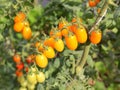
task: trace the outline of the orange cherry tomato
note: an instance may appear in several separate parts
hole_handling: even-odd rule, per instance
[[[21,12],[20,11],[17,15],[16,17],[15,15],[14,21],[15,23],[20,22],[24,20],[25,20],[26,16],[25,13]]]
[[[95,0],[96,4],[97,4],[102,0]]]
[[[35,56],[37,57],[35,59],[36,63],[39,67],[43,68],[47,67],[48,63],[48,61],[47,57],[43,54],[42,53]]]
[[[57,39],[55,42],[54,47],[58,52],[62,52],[64,49],[64,41],[63,43],[62,39]]]
[[[73,34],[74,35],[70,35],[66,37],[65,36],[65,41],[67,46],[70,50],[74,50],[77,49],[78,45],[77,39],[75,35]]]
[[[58,30],[54,29],[56,30],[51,30],[50,33],[50,37],[57,38],[62,38],[62,35],[60,30]]]
[[[30,27],[29,26],[25,26],[27,27],[24,27],[22,33],[23,37],[25,40],[29,40],[32,36],[32,32]]]
[[[64,27],[69,23],[63,18],[61,18],[58,24],[58,29],[61,30],[62,28],[66,28]]]
[[[96,0],[89,0],[88,2],[90,7],[95,7],[97,5],[95,1]]]
[[[82,19],[80,18],[75,17],[72,19],[72,23],[78,22],[76,21],[78,20],[80,22],[82,22]]]
[[[16,63],[20,63],[21,62],[21,58],[19,54],[15,54],[13,57],[14,62]]]
[[[100,43],[102,36],[101,30],[94,30],[92,31],[91,31],[89,39],[90,39],[91,43],[96,44]]]
[[[24,27],[24,23],[22,22],[18,22],[14,24],[14,31],[17,32],[21,32],[22,31]]]
[[[53,37],[52,37],[45,39],[44,44],[44,45],[49,46],[53,48],[54,48],[54,45],[55,41]]]
[[[55,56],[55,52],[53,48],[49,46],[45,47],[45,49],[43,50],[43,54],[48,58],[54,58]]]
[[[72,24],[70,27],[70,31],[74,33],[75,33],[75,32],[77,29],[78,25],[76,24]]]
[[[62,37],[63,35],[64,37],[68,36],[69,30],[69,28],[65,28],[61,30]]]
[[[75,32],[76,38],[77,36],[77,41],[80,43],[85,43],[87,40],[87,34],[86,30],[82,25],[80,28],[79,26]]]
[[[35,45],[36,49],[37,47],[39,51],[43,51],[44,50],[43,45],[42,43],[38,42],[36,42]]]
[[[17,71],[15,73],[17,77],[19,77],[23,76],[23,72],[19,70],[15,70]]]

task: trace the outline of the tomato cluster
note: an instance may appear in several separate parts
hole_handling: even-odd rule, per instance
[[[72,22],[68,22],[66,19],[62,18],[60,20],[57,27],[52,27],[52,28],[49,33],[49,37],[45,38],[35,42],[34,46],[37,51],[37,54],[35,55],[31,55],[27,56],[24,62],[23,63],[20,56],[21,55],[15,54],[13,58],[13,59],[16,64],[16,77],[17,75],[19,80],[20,79],[24,77],[24,81],[18,80],[21,86],[21,88],[27,88],[31,90],[33,90],[34,89],[37,82],[42,83],[45,81],[45,77],[44,73],[39,71],[38,68],[38,67],[42,69],[47,67],[50,59],[52,59],[56,57],[56,52],[61,52],[64,50],[65,46],[69,49],[72,50],[76,50],[79,44],[85,44],[87,41],[89,39],[91,43],[96,44],[97,44],[101,41],[102,35],[100,30],[99,29],[95,30],[97,29],[91,31],[89,35],[87,31],[87,30],[83,23],[82,24],[82,19],[77,17],[75,17],[70,21]],[[29,26],[29,23],[25,21],[25,14],[21,12],[14,18],[15,25],[14,23],[14,30],[17,32],[22,32],[24,39],[28,40],[31,38],[32,34],[32,32]],[[24,63],[26,60],[27,65],[25,64],[24,66]],[[24,74],[23,76],[23,72],[26,72],[25,76]],[[25,84],[24,86],[22,82],[25,82]],[[30,65],[34,65],[34,69],[32,66]],[[26,81],[25,79],[24,75],[25,77],[26,75]]]
[[[13,27],[15,32],[20,32],[25,40],[29,40],[31,38],[32,34],[31,27],[30,29],[29,23],[26,19],[25,21],[26,17],[25,13],[21,12],[19,12],[14,18],[14,27]]]
[[[94,7],[102,0],[89,0],[88,3],[90,7]]]

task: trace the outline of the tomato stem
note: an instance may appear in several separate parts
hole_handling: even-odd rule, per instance
[[[87,57],[89,53],[91,43],[89,44],[88,44],[84,47],[84,51],[83,51],[81,59],[79,60],[77,64],[78,64],[76,67],[76,75],[79,71],[80,73],[80,71],[84,66],[86,63]],[[100,13],[92,27],[89,32],[89,33],[93,30],[94,30],[95,27],[99,25],[103,18],[106,14],[108,7],[108,3],[109,5],[108,0],[107,0],[105,1]],[[77,67],[79,69],[77,72]]]

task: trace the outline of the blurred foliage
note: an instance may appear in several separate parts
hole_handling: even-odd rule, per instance
[[[88,5],[88,0],[48,0],[47,4],[46,2],[44,4],[45,0],[0,0],[0,82],[1,82],[0,86],[0,90],[18,90],[19,85],[16,80],[16,77],[14,73],[15,69],[15,65],[13,61],[12,62],[12,57],[16,51],[18,53],[22,56],[23,62],[25,62],[25,57],[29,54],[35,53],[29,48],[32,48],[30,44],[35,42],[41,38],[43,38],[43,32],[45,32],[47,36],[49,32],[50,31],[52,26],[57,26],[60,17],[64,17],[65,18],[69,21],[73,18],[71,17],[76,16],[80,17],[88,30],[91,28],[96,19],[96,18],[99,14],[97,13],[97,9],[102,7],[104,0],[101,0],[100,4],[98,5],[94,8],[90,8]],[[110,5],[107,14],[103,20],[101,22],[99,28],[102,30],[103,34],[102,42],[100,44],[96,45],[92,45],[90,51],[87,61],[87,62],[84,68],[77,77],[74,77],[75,71],[75,64],[77,60],[81,58],[81,53],[82,55],[84,45],[80,45],[77,51],[64,50],[64,52],[62,53],[58,53],[58,55],[56,59],[54,59],[49,62],[49,66],[47,68],[42,70],[43,71],[44,71],[47,79],[46,79],[45,83],[41,84],[37,84],[36,90],[120,90],[120,34],[120,1],[118,0],[112,0],[119,6],[117,7]],[[33,34],[34,39],[27,41],[22,38],[21,34],[19,34],[13,31],[13,23],[14,16],[20,11],[22,11],[26,13],[28,21],[30,22],[30,27],[32,28]],[[91,77],[94,83],[95,81],[95,84],[91,85],[91,82],[87,83]],[[35,1],[39,1],[36,4]]]

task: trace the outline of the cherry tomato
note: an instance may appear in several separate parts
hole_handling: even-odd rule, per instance
[[[13,56],[13,61],[16,63],[20,63],[21,62],[21,58],[20,55],[16,54]]]
[[[47,57],[43,54],[42,53],[37,55],[36,56],[36,60],[35,58],[36,62],[36,63],[39,67],[44,68],[48,65],[48,61]]]
[[[17,70],[22,70],[24,67],[24,63],[20,62],[22,63],[17,64],[16,66]]]
[[[91,31],[89,39],[90,39],[91,43],[96,44],[100,43],[102,36],[101,30],[94,30],[92,31]]]
[[[88,2],[90,7],[95,7],[97,5],[95,1],[96,0],[89,0]]]
[[[20,87],[19,90],[27,90],[27,88],[25,87]]]
[[[17,71],[15,73],[17,77],[19,77],[23,76],[23,72],[19,70],[15,70]]]
[[[37,47],[39,51],[43,51],[44,50],[43,45],[42,43],[38,42],[36,42],[35,45],[36,49]]]
[[[60,22],[59,20],[58,29],[60,30],[67,27],[64,27],[69,23],[63,18],[61,18]]]
[[[65,37],[68,36],[69,28],[65,28],[61,30],[62,37],[63,36]]]
[[[27,85],[27,80],[24,81],[19,84],[23,87],[26,87]]]
[[[32,36],[32,32],[30,27],[26,26],[25,28],[24,26],[22,33],[23,37],[25,40],[29,40]]]
[[[75,50],[78,46],[78,44],[76,36],[74,34],[72,35],[67,36],[69,37],[65,37],[65,41],[67,46],[70,50]]]
[[[52,30],[51,28],[50,35],[49,33],[50,37],[57,38],[62,38],[62,35],[60,30],[57,30],[57,28],[53,28]]]
[[[49,46],[53,48],[54,48],[54,44],[55,42],[54,38],[51,37],[46,39],[45,38],[44,45]]]
[[[32,56],[28,56],[26,59],[26,62],[29,64],[33,63],[33,61],[31,57]]]
[[[17,32],[22,32],[22,31],[24,27],[24,23],[22,22],[18,22],[14,24],[14,31]]]
[[[77,41],[80,43],[85,43],[87,40],[87,34],[86,30],[82,25],[80,28],[79,26],[75,32],[76,38],[77,36]]]
[[[55,52],[53,48],[49,46],[48,46],[43,50],[43,54],[48,58],[54,58],[55,56]]]
[[[24,20],[25,20],[26,16],[24,12],[20,12],[16,15],[18,16],[15,16],[14,21],[15,23],[20,22]]]
[[[28,90],[35,90],[35,84],[28,83],[27,86]]]
[[[33,84],[37,83],[36,82],[36,74],[32,72],[27,74],[27,79],[28,83]]]
[[[36,75],[37,82],[42,83],[45,81],[45,74],[42,72],[38,72]]]
[[[56,40],[55,41],[54,47],[58,52],[62,52],[64,49],[64,41],[63,43],[62,39],[58,39]]]
[[[96,4],[97,4],[102,0],[95,0]]]

